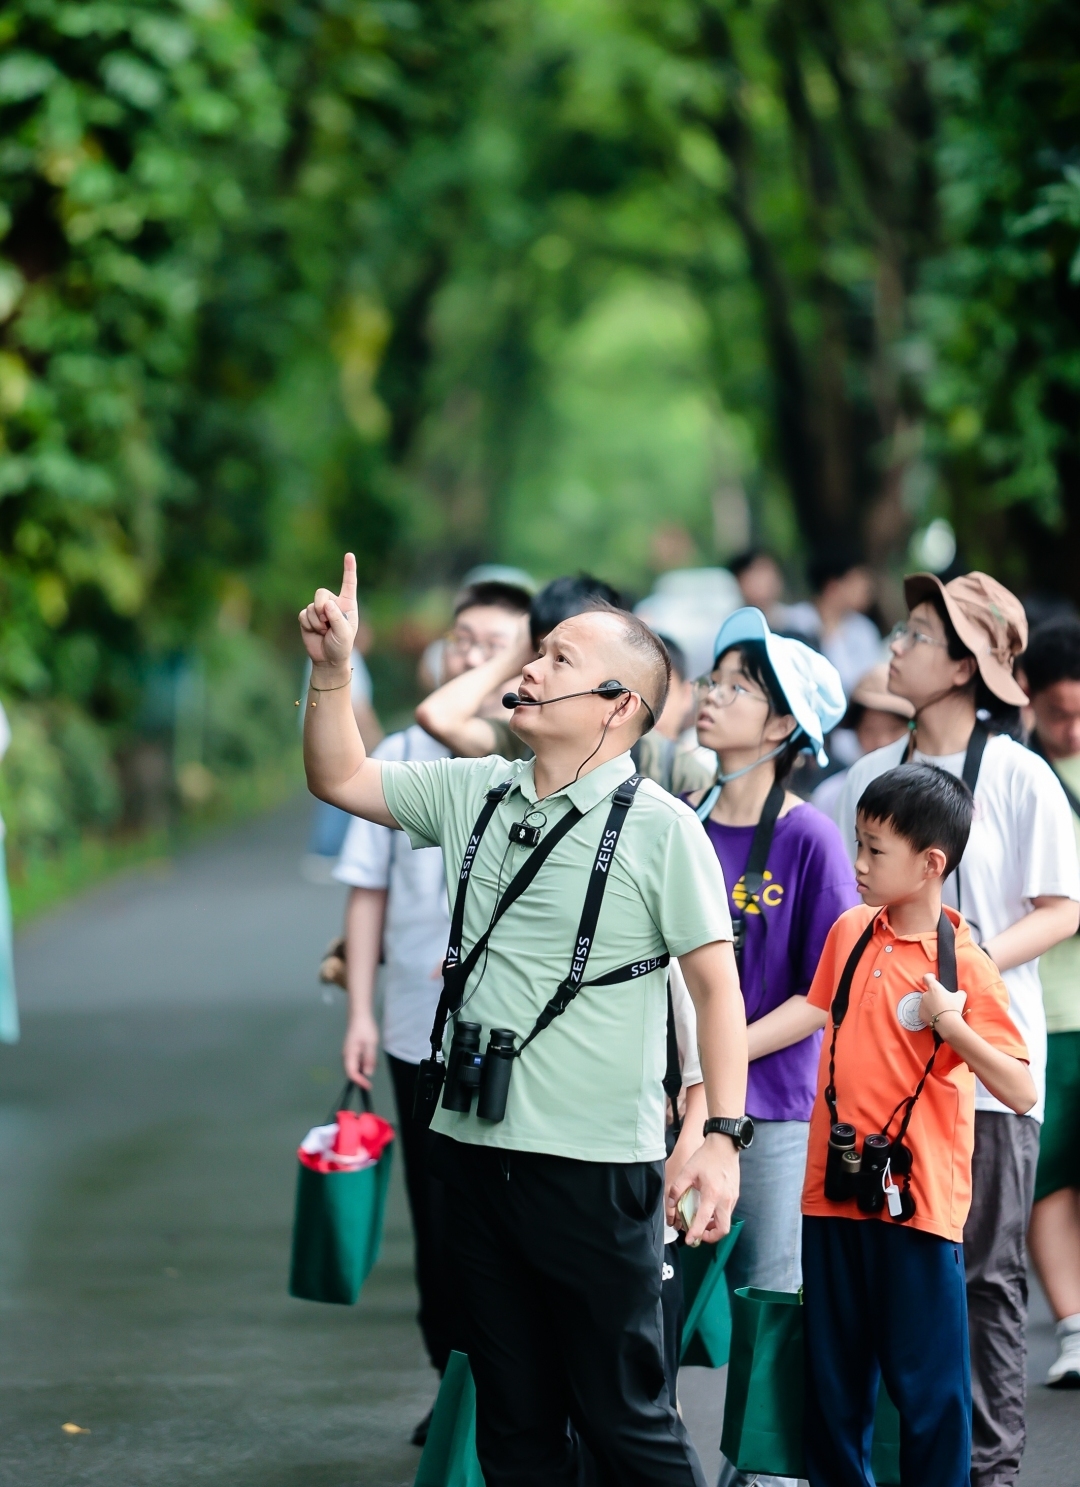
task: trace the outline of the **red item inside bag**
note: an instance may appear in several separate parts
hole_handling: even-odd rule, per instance
[[[394,1136],[394,1131],[390,1123],[374,1113],[339,1110],[336,1123],[313,1128],[308,1134],[298,1151],[299,1161],[317,1172],[354,1171],[375,1163]]]
[[[373,1160],[377,1160],[386,1146],[393,1138],[393,1129],[387,1121],[374,1113],[343,1110],[337,1113],[338,1131],[333,1143],[333,1151],[345,1155],[357,1155],[364,1151]]]

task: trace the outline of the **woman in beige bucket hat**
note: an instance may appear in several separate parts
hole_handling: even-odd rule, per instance
[[[1026,1270],[1024,1239],[1030,1214],[1045,1080],[1046,1031],[1037,959],[1044,951],[1075,932],[1080,916],[1080,873],[1067,800],[1049,767],[1018,741],[1018,708],[1027,700],[1013,674],[1013,664],[1027,642],[1027,622],[1020,600],[987,574],[973,572],[945,583],[927,572],[905,578],[909,618],[890,636],[889,690],[913,704],[912,734],[856,761],[845,784],[837,820],[853,852],[856,803],[871,779],[911,757],[930,762],[964,778],[975,793],[976,810],[965,858],[946,886],[944,897],[966,916],[974,937],[997,963],[1009,992],[1011,1014],[1027,1044],[1039,1101],[1026,1116],[1013,1115],[977,1085],[972,1204],[964,1235],[971,1351],[973,1414],[972,1487],[1012,1487],[1017,1478],[1024,1441]]]

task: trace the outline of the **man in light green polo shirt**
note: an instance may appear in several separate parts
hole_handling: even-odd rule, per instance
[[[1047,1381],[1052,1387],[1080,1388],[1080,936],[1075,935],[1044,952],[1038,963],[1047,1023],[1046,1102],[1028,1241],[1029,1251],[1057,1322],[1059,1355],[1050,1368]],[[1080,621],[1070,618],[1046,623],[1033,631],[1021,662],[1034,723],[1030,744],[1048,760],[1072,798],[1074,827],[1080,850],[1080,822],[1074,806],[1080,801]]]
[[[701,1198],[687,1242],[714,1241],[727,1231],[738,1188],[738,1147],[749,1135],[744,1120],[746,1037],[722,875],[691,811],[646,780],[638,784],[612,855],[607,837],[624,782],[637,779],[627,750],[663,707],[669,668],[664,650],[639,619],[606,606],[566,621],[545,638],[538,657],[485,662],[494,688],[524,669],[511,725],[535,753],[528,763],[486,758],[381,765],[367,758],[346,699],[355,605],[355,565],[348,555],[340,596],[321,589],[299,619],[314,673],[305,708],[305,764],[312,793],[358,815],[406,830],[416,845],[439,844],[446,858],[452,903],[468,850],[461,954],[483,938],[506,886],[573,811],[573,820],[530,883],[498,922],[462,988],[458,1022],[480,1024],[484,1049],[492,1029],[511,1029],[517,1049],[572,968],[588,883],[603,875],[605,890],[580,993],[513,1061],[503,1120],[438,1108],[433,1125],[433,1159],[448,1185],[450,1264],[460,1279],[468,1349],[477,1388],[477,1447],[488,1487],[552,1487],[578,1481],[570,1419],[595,1456],[604,1478],[645,1487],[702,1487],[702,1469],[665,1393],[660,1305],[662,1216],[689,1187]],[[701,1146],[663,1195],[666,956],[677,954],[696,1007],[709,1120]],[[532,846],[510,838],[514,823],[536,828]],[[477,845],[474,828],[487,804],[490,818]],[[505,782],[506,793],[492,803],[488,792]],[[626,974],[613,984],[595,985],[617,970]]]

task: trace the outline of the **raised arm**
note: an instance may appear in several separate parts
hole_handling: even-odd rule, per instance
[[[420,726],[460,757],[483,757],[496,752],[497,739],[490,722],[478,714],[487,698],[521,673],[522,667],[536,655],[529,636],[527,617],[523,616],[518,642],[493,655],[490,659],[452,679],[432,693],[416,708],[415,717]]]
[[[383,794],[379,761],[369,760],[357,725],[350,697],[350,661],[358,622],[355,557],[350,553],[345,556],[342,584],[339,595],[321,587],[299,617],[302,638],[313,665],[310,690],[301,701],[304,711],[304,758],[308,787],[314,795],[349,812],[389,827],[398,824],[388,811]]]

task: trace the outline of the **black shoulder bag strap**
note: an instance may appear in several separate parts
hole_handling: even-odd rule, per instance
[[[511,881],[495,908],[488,926],[462,962],[461,955],[464,914],[468,885],[479,844],[494,813],[511,788],[513,781],[507,781],[488,792],[487,799],[469,839],[460,871],[443,971],[443,985],[431,1032],[431,1058],[436,1061],[440,1056],[447,1017],[459,1010],[468,979],[479,960],[497,923],[533,880],[546,859],[562,839],[582,817],[576,807],[571,807],[552,829]]]
[[[977,720],[967,745],[961,777],[973,795],[978,781],[984,751],[989,738],[989,732],[983,721]],[[961,910],[961,886],[960,863],[955,871],[957,894],[957,908]],[[915,735],[912,731],[905,757],[905,762],[909,762],[914,751]]]
[[[666,1000],[666,1064],[662,1085],[671,1103],[672,1113],[672,1125],[670,1129],[676,1139],[683,1126],[678,1107],[678,1100],[682,1087],[682,1073],[672,994],[669,978]]]
[[[564,1012],[583,986],[606,986],[637,978],[667,965],[671,959],[667,954],[632,963],[587,982],[584,975],[594,940],[601,907],[609,876],[609,870],[622,829],[642,778],[635,773],[614,791],[611,806],[590,875],[585,901],[578,928],[570,971],[540,1014],[530,1032],[516,1051],[517,1057],[558,1016]]]

